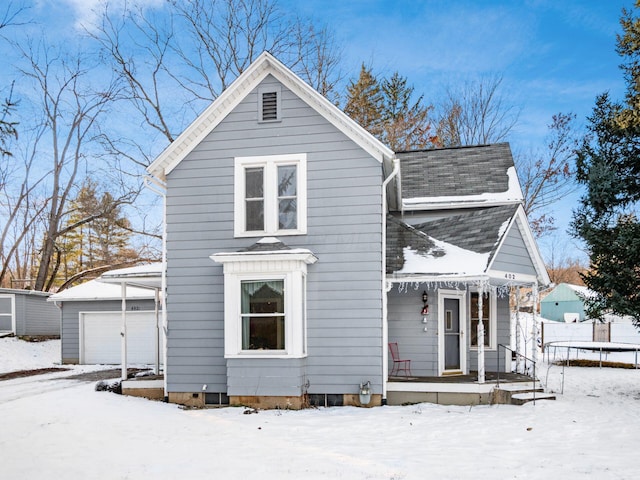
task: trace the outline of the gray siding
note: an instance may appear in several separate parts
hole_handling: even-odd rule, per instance
[[[401,358],[411,360],[411,371],[414,376],[438,376],[438,295],[437,290],[429,290],[422,284],[416,289],[414,284],[409,283],[404,286],[395,285],[388,294],[389,342],[398,342]],[[508,298],[497,298],[497,344],[510,345],[510,318]],[[485,371],[495,371],[497,367],[497,349],[485,349]],[[421,298],[423,290],[427,290],[429,297],[429,313],[427,317],[427,332],[423,332],[425,325],[422,321],[423,317],[420,313],[423,305]],[[471,349],[467,343],[467,364],[470,371],[477,370],[477,349]],[[466,300],[467,310],[464,314],[465,320],[463,331],[470,332],[470,292]],[[504,369],[505,352],[501,349],[501,369]],[[392,361],[389,355],[389,372],[392,367]],[[467,335],[468,342],[471,335]],[[465,288],[463,284],[459,288]]]
[[[497,254],[492,266],[492,270],[497,270],[523,274],[536,275],[536,271],[529,253],[518,227],[514,224],[509,231],[505,240]]]
[[[63,302],[60,310],[61,320],[61,355],[63,364],[79,364],[79,312],[96,312],[117,311],[121,310],[121,300],[104,300],[102,301],[71,301]],[[153,300],[129,300],[127,303],[127,310],[141,310],[146,311],[155,309],[155,305]]]
[[[51,302],[47,302],[47,296],[41,296],[19,295],[16,297],[23,297],[22,306],[23,321],[21,323],[19,315],[17,322],[17,326],[19,330],[23,330],[17,335],[29,335],[36,336],[40,335],[51,336],[60,336],[60,317],[58,308]]]
[[[257,95],[255,91],[249,94],[226,119],[167,176],[167,309],[169,321],[167,380],[169,392],[199,392],[206,383],[210,392],[227,392],[227,384],[233,395],[254,395],[257,387],[266,395],[289,395],[293,387],[300,393],[302,377],[310,382],[309,393],[356,393],[359,382],[371,380],[375,393],[381,393],[381,280],[381,233],[381,165],[287,89],[282,87],[282,122],[257,123]],[[234,238],[233,212],[234,156],[307,153],[307,235],[280,237],[290,247],[309,248],[320,260],[307,270],[307,329],[308,357],[302,365],[297,359],[275,362],[258,359],[228,362],[224,360],[223,301],[223,268],[209,259],[212,253],[237,250],[255,243],[259,238]],[[263,84],[276,82],[271,76]],[[293,367],[283,369],[283,362]]]

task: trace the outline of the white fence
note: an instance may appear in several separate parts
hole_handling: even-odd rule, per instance
[[[624,323],[615,323],[595,324],[591,322],[576,323],[546,322],[542,323],[541,341],[542,339],[542,345],[557,341],[577,341],[581,342],[588,341],[607,341],[607,340],[598,336],[598,330],[609,328],[608,335],[608,341],[617,343],[627,343],[640,344],[640,332],[632,324]]]

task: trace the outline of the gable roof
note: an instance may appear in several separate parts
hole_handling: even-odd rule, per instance
[[[493,263],[510,229],[515,228],[522,230],[524,211],[520,205],[507,205],[479,209],[411,226],[396,218],[389,216],[387,222],[387,273],[397,278],[412,276],[433,276],[462,277],[489,275]],[[549,284],[548,275],[530,232],[521,232],[528,252],[536,272],[539,283]]]
[[[162,152],[147,169],[150,174],[162,180],[231,112],[241,101],[269,75],[273,76],[332,124],[372,156],[382,163],[389,163],[394,156],[393,152],[324,97],[301,79],[269,53],[265,51],[200,115],[183,131],[181,135]]]
[[[508,143],[400,152],[396,154],[401,164],[401,187],[404,210],[418,210],[465,206],[484,206],[499,205],[522,202],[523,197],[517,176],[510,148]]]

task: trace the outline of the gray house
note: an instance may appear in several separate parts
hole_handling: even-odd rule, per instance
[[[148,170],[155,183],[165,186],[166,265],[165,276],[166,349],[165,394],[170,402],[192,405],[224,403],[297,408],[306,404],[347,405],[397,403],[407,400],[456,401],[446,395],[472,391],[476,403],[484,394],[485,372],[495,371],[502,355],[501,370],[510,354],[498,346],[509,339],[508,290],[514,286],[549,282],[521,205],[521,194],[508,145],[396,153],[387,148],[269,54],[264,53],[152,163]],[[473,377],[459,392],[433,390],[442,376]],[[409,370],[396,373],[388,344],[397,344],[403,360],[410,360]]]
[[[0,335],[35,336],[50,336],[55,337],[60,335],[60,326],[58,310],[54,305],[47,303],[49,293],[30,290],[8,289],[2,288],[0,292]]]

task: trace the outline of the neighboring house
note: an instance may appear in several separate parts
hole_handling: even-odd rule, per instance
[[[55,337],[60,335],[60,325],[58,312],[55,307],[47,302],[49,293],[32,290],[6,289],[0,288],[0,335],[9,334],[20,336],[50,336]]]
[[[565,283],[561,283],[554,287],[540,302],[540,314],[544,319],[562,322],[581,322],[586,320],[584,305],[584,300],[593,294],[587,287],[569,284]]]
[[[505,370],[512,353],[498,347],[509,340],[509,287],[546,285],[549,281],[520,203],[522,198],[508,144],[395,154],[270,55],[264,53],[154,161],[147,171],[166,188],[166,396],[170,402],[192,405],[224,403],[297,408],[307,403],[323,405],[358,405],[370,385],[371,405],[429,399],[434,377],[474,374],[474,384],[483,385],[485,371]],[[389,377],[388,342],[398,342],[402,358],[411,360],[412,384]],[[477,342],[478,325],[484,325],[484,340]]]
[[[61,338],[62,364],[120,364],[122,360],[121,336],[123,320],[122,286],[118,284],[108,283],[98,280],[92,280],[53,295],[48,299],[59,307],[58,322],[62,325]],[[162,335],[159,335],[156,295],[153,288],[129,285],[126,289],[126,301],[124,305],[127,328],[127,363],[132,364],[155,364],[158,360],[158,353],[163,351]],[[161,271],[161,264],[148,265],[111,271],[102,275],[116,279],[121,274],[138,273],[145,278],[151,275],[158,277]]]

